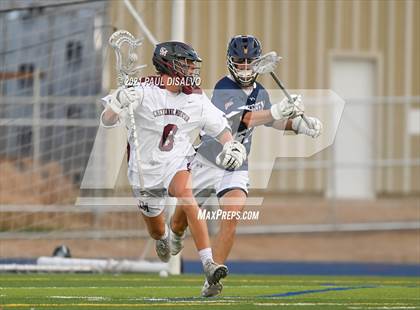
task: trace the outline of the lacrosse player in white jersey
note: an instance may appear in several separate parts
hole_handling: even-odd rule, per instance
[[[253,131],[256,126],[263,125],[270,126],[279,130],[291,130],[298,134],[304,134],[315,138],[321,134],[322,124],[317,118],[307,116],[308,124],[302,118],[303,109],[300,96],[292,95],[295,103],[290,103],[287,98],[276,104],[271,104],[268,93],[260,83],[256,82],[257,75],[252,69],[251,64],[261,57],[261,44],[255,37],[238,35],[232,38],[228,44],[227,59],[229,74],[218,81],[213,92],[212,102],[219,110],[225,114],[230,124],[234,138],[244,144],[248,155],[250,151]],[[223,149],[222,145],[205,131],[201,136],[201,144],[198,149],[198,153],[191,166],[193,174],[193,186],[196,190],[196,196],[200,203],[205,201],[206,197],[212,190],[216,192],[220,206],[223,210],[241,212],[244,208],[248,192],[248,164],[246,159],[239,168],[234,171],[228,171],[219,163],[217,155]],[[222,219],[219,231],[213,244],[213,252],[215,261],[221,264],[225,262],[233,245],[238,219]],[[188,224],[185,215],[177,211],[172,218],[172,225],[175,232],[172,249],[172,254],[177,254],[182,248],[182,233]],[[219,295],[223,287],[221,282],[212,284],[206,280],[202,289],[202,296],[207,297]]]
[[[104,99],[107,106],[101,116],[101,123],[106,127],[115,126],[125,121],[124,113],[131,103],[134,111],[135,122],[138,141],[134,141],[133,132],[129,131],[129,144],[130,148],[128,168],[128,178],[135,196],[139,199],[139,205],[150,235],[156,242],[156,253],[162,261],[167,262],[171,257],[170,238],[172,230],[165,224],[164,212],[166,195],[178,198],[177,209],[182,210],[186,217],[207,278],[208,283],[216,284],[228,274],[227,266],[214,263],[206,223],[197,217],[199,208],[193,196],[191,182],[190,161],[195,153],[189,136],[195,129],[201,129],[224,145],[219,158],[224,167],[234,169],[242,165],[246,157],[246,151],[243,145],[233,139],[227,120],[195,83],[199,78],[201,60],[195,50],[188,45],[180,42],[162,42],[154,48],[153,63],[159,75],[155,77],[143,78],[138,86],[130,88],[119,88]],[[128,129],[131,123],[126,120]],[[139,152],[134,149],[138,144]],[[141,188],[141,180],[144,184]],[[137,153],[140,158],[136,158]]]

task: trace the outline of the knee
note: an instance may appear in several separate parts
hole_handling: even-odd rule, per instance
[[[177,196],[176,196],[178,200],[178,205],[180,205],[182,209],[185,213],[188,213],[191,209],[191,207],[198,207],[197,203],[191,191],[192,190],[181,190],[183,191],[179,191]]]
[[[177,188],[173,190],[172,189],[171,195],[177,198],[179,199],[177,200],[187,200],[192,198],[193,196],[191,189],[185,188]]]

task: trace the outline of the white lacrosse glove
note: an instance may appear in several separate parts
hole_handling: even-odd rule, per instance
[[[246,149],[243,144],[237,141],[233,140],[224,144],[222,152],[216,157],[216,164],[221,166],[228,170],[234,170],[240,167],[246,159],[247,155],[246,154]]]
[[[139,95],[137,91],[133,87],[129,88],[125,88],[119,87],[118,89],[114,91],[111,95],[111,99],[108,104],[108,105],[115,113],[120,114],[123,110],[129,106],[129,104],[139,99]]]
[[[303,134],[315,138],[319,136],[321,134],[323,126],[322,127],[322,122],[318,119],[314,117],[306,117],[306,120],[307,118],[309,124],[306,123],[301,116],[297,116],[299,117],[294,118],[292,122],[292,129],[298,134]]]
[[[271,110],[271,114],[274,119],[277,120],[292,118],[303,114],[304,110],[304,108],[302,102],[302,96],[293,94],[291,96],[294,101],[294,103],[290,103],[287,98],[288,97],[285,98],[279,103],[272,105]]]

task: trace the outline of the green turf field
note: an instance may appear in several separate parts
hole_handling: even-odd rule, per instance
[[[0,274],[0,309],[120,309],[263,309],[280,307],[286,309],[420,309],[420,278],[372,277],[347,277],[249,276],[231,275],[226,281],[222,297],[206,299],[198,297],[203,280],[202,276],[191,275],[173,276],[162,278],[156,275],[140,275],[134,274],[112,275],[90,274]]]

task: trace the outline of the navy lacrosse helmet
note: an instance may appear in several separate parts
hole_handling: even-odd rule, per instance
[[[184,43],[175,41],[170,41],[157,44],[155,48],[152,60],[153,60],[153,64],[158,72],[163,74],[167,74],[172,77],[199,77],[200,71],[200,67],[199,65],[202,61],[196,51],[190,46]],[[188,73],[189,69],[189,63],[193,62],[194,66],[193,73]]]
[[[227,62],[228,68],[235,81],[243,87],[247,87],[253,84],[258,74],[253,72],[251,68],[250,64],[261,56],[262,48],[261,50],[261,45],[258,39],[251,35],[238,35],[233,37],[230,41],[228,45],[227,54]]]

